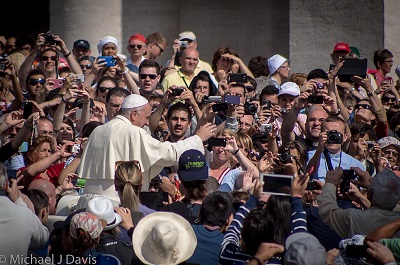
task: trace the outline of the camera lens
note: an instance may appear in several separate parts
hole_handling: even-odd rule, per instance
[[[327,136],[328,140],[327,138],[327,143],[334,144],[341,144],[343,141],[343,137],[341,133],[334,130],[335,131],[329,131]]]
[[[281,154],[280,154],[279,158],[280,162],[281,162],[285,164],[286,164],[290,162],[291,162],[291,155],[288,153],[283,153]]]
[[[257,106],[252,103],[246,102],[244,106],[245,110],[245,114],[252,115],[256,114],[257,112]]]
[[[289,112],[287,108],[281,108],[281,115],[283,116],[287,114]]]

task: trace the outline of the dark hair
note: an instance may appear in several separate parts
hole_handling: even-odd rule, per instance
[[[103,123],[99,121],[91,121],[87,123],[86,123],[83,127],[81,131],[81,137],[86,138],[84,137],[89,137],[93,130],[97,127],[101,125],[103,125]]]
[[[16,45],[17,50],[21,50],[24,45],[29,44],[32,48],[32,50],[35,46],[35,40],[31,35],[24,33],[16,37],[15,45]]]
[[[192,117],[192,113],[188,104],[179,101],[169,107],[166,118],[168,121],[171,117],[173,112],[176,111],[184,111],[188,113],[188,120],[190,121]]]
[[[209,73],[207,71],[203,70],[202,70],[193,78],[189,86],[189,88],[192,92],[196,87],[197,85],[197,81],[199,80],[210,83],[209,84],[209,96],[215,96],[217,92],[217,88],[211,78]]]
[[[374,52],[373,62],[376,68],[379,69],[378,62],[382,64],[386,59],[393,58],[393,54],[387,49],[378,49],[378,50]]]
[[[206,180],[196,180],[194,181],[181,181],[182,186],[183,186],[186,191],[186,194],[189,200],[197,200],[204,199],[206,196],[206,189],[205,184]]]
[[[253,74],[255,78],[256,78],[260,76],[267,76],[269,75],[269,71],[267,62],[267,58],[262,56],[257,56],[252,58],[251,58],[248,64],[249,71],[250,70]]]
[[[369,135],[370,140],[376,140],[376,135],[375,131],[372,126],[366,123],[362,122],[357,122],[355,121],[349,125],[350,130],[352,137],[358,134],[360,134],[360,136],[364,136],[365,134]]]
[[[97,82],[96,91],[96,95],[98,95],[99,87],[102,82],[110,80],[108,81],[110,81],[114,83],[115,87],[119,86],[118,85],[118,80],[116,78],[108,76],[101,76]]]
[[[223,54],[235,54],[235,53],[231,48],[222,46],[223,47],[220,47],[215,51],[213,55],[212,66],[212,70],[215,72],[217,69],[217,64],[220,59],[221,58]]]
[[[73,132],[73,141],[77,140],[76,139],[76,128],[73,121],[70,118],[66,117],[62,120],[62,123],[66,123],[67,124],[72,128]]]
[[[325,80],[328,80],[328,75],[325,70],[321,69],[322,68],[319,68],[315,69],[309,72],[309,74],[307,76],[307,81],[312,80],[310,79],[321,78]]]
[[[125,98],[131,94],[127,89],[118,87],[114,87],[116,88],[109,89],[107,94],[106,96],[106,100],[107,104],[108,102],[112,95],[113,96],[123,97]]]
[[[156,71],[157,75],[160,75],[161,69],[160,65],[154,60],[150,59],[147,59],[143,60],[140,64],[139,69],[139,73],[140,73],[142,68],[148,68],[152,67],[156,68]]]
[[[251,84],[254,88],[256,91],[257,87],[257,81],[253,78],[252,77],[247,75],[246,80],[246,81],[251,83]]]
[[[232,204],[232,199],[228,193],[219,191],[215,191],[206,196],[203,200],[200,210],[199,218],[202,223],[208,225],[213,226],[217,226],[221,228],[225,225],[230,215],[234,212]]]
[[[274,242],[275,228],[274,223],[264,209],[254,208],[249,212],[244,221],[241,233],[244,244],[245,242],[246,250],[247,254],[251,255],[251,256],[255,254],[257,250],[261,243],[266,242]]]
[[[300,161],[299,162],[301,166],[306,166],[307,162],[307,157],[308,157],[307,153],[307,149],[305,145],[301,142],[297,141],[290,141],[292,142],[287,142],[281,145],[278,150],[278,153],[281,153],[285,151],[285,149],[288,150],[297,150],[299,153],[299,157]]]
[[[86,55],[84,55],[77,60],[78,62],[79,63],[85,60],[88,60],[93,64],[95,60],[95,57]]]
[[[283,245],[286,238],[290,234],[291,226],[291,208],[290,197],[271,195],[266,204],[265,210],[272,220],[275,228],[274,233],[274,242],[278,244],[282,244]]]
[[[279,91],[274,85],[267,85],[267,86],[263,88],[260,94],[259,101],[260,99],[260,104],[262,100],[262,98],[265,94],[266,95],[276,95],[280,92]]]
[[[26,87],[29,87],[29,81],[31,77],[31,76],[36,75],[43,75],[46,79],[46,76],[42,70],[38,69],[32,69],[28,74],[25,81],[26,83]]]
[[[41,210],[48,207],[49,203],[49,198],[47,194],[41,190],[37,189],[31,189],[26,192],[27,197],[31,200],[31,201],[34,207],[35,213],[37,215],[39,214]]]

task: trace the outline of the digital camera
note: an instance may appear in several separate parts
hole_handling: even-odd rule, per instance
[[[222,97],[220,96],[205,96],[207,95],[203,96],[202,103],[205,104],[213,102],[220,103],[222,102]]]
[[[280,154],[279,155],[279,160],[281,163],[286,164],[292,162],[292,158],[291,160],[292,156],[291,157],[290,153],[282,153]]]
[[[49,32],[47,32],[44,37],[45,39],[45,43],[51,45],[55,45],[55,42],[54,35]]]
[[[249,115],[253,115],[257,113],[257,106],[255,104],[248,102],[247,102],[244,104],[245,114]]]
[[[272,132],[273,128],[273,125],[271,124],[261,124],[260,129],[261,132]]]
[[[341,144],[343,141],[343,135],[339,132],[335,130],[334,130],[327,132],[327,138],[328,136],[327,143],[330,144]]]
[[[282,116],[284,116],[290,111],[286,108],[281,108],[281,110],[280,111]]]
[[[319,90],[324,88],[324,84],[320,82],[317,82],[316,84],[316,88]]]
[[[184,89],[182,88],[176,88],[172,90],[172,95],[175,96],[180,96],[184,91]]]

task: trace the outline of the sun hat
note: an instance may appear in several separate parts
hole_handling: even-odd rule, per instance
[[[316,237],[309,233],[305,232],[292,233],[286,240],[285,243],[285,247],[286,251],[284,257],[284,265],[313,265],[326,264],[326,250],[321,244]]]
[[[133,248],[137,257],[145,264],[178,264],[190,258],[193,254],[197,244],[197,240],[193,229],[188,221],[179,215],[171,212],[156,212],[142,218],[135,229],[132,238]]]
[[[275,73],[278,69],[280,67],[281,67],[284,62],[288,60],[282,56],[278,54],[276,54],[274,55],[268,59],[268,65],[269,71],[271,75]]]
[[[91,213],[95,215],[99,218],[106,221],[107,223],[106,227],[104,228],[105,232],[106,230],[110,230],[116,227],[121,223],[122,219],[122,218],[119,214],[114,212],[114,208],[112,202],[107,198],[102,196],[98,196],[93,198],[88,202],[87,211],[87,212]]]

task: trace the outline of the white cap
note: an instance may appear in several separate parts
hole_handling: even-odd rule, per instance
[[[183,32],[178,35],[178,39],[180,40],[184,39],[188,39],[194,41],[196,40],[196,38],[195,34],[191,31],[185,31]]]
[[[278,95],[278,96],[287,94],[288,95],[295,96],[299,96],[300,94],[300,89],[298,85],[296,83],[292,82],[285,82],[285,83],[281,85]]]
[[[107,44],[107,43],[111,43],[115,44],[116,48],[118,49],[119,46],[118,41],[117,39],[111,36],[106,36],[104,37],[99,41],[97,45],[98,51],[100,55],[102,54],[102,50],[103,46]]]
[[[284,62],[288,60],[282,56],[278,54],[276,54],[274,55],[268,59],[268,65],[269,71],[271,75],[277,71],[279,67],[281,67]]]
[[[138,108],[148,104],[148,100],[144,97],[140,95],[135,94],[131,94],[125,98],[121,106],[122,109]]]

